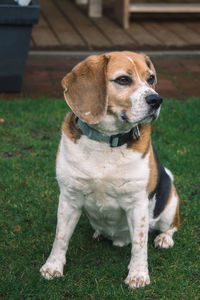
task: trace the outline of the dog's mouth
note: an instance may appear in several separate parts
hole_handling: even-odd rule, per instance
[[[139,121],[140,124],[153,122],[154,121],[158,118],[159,114],[158,111],[154,111],[156,112],[151,112],[153,113],[149,114],[145,117]]]
[[[119,119],[124,122],[127,123],[131,123],[135,125],[149,123],[154,121],[158,118],[159,114],[159,111],[158,110],[152,111],[153,112],[147,114],[145,117],[140,119],[136,121],[135,120],[133,121],[128,117],[125,110],[122,110],[119,116]]]

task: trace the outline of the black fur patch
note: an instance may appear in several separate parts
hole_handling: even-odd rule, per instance
[[[154,147],[153,145],[153,148],[154,156],[157,166],[158,174],[157,183],[155,188],[154,191],[149,194],[149,199],[152,199],[155,194],[156,198],[156,202],[154,210],[154,214],[153,217],[155,218],[159,216],[162,212],[163,211],[168,200],[170,195],[171,189],[171,180],[169,176],[166,172],[163,166],[160,161],[157,153]]]

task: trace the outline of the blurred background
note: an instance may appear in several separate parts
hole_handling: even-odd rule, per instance
[[[34,28],[32,38],[31,49],[38,49],[81,50],[121,50],[125,49],[136,50],[156,50],[199,49],[200,44],[199,29],[200,4],[198,0],[179,0],[175,1],[169,0],[162,1],[158,0],[152,0],[148,1],[142,0],[135,0],[131,1],[123,0],[114,0],[100,1],[102,0],[89,1],[89,5],[76,3],[87,2],[86,0],[40,0],[41,10],[39,24]],[[101,4],[98,6],[91,6],[92,2]]]
[[[37,8],[37,15],[30,26],[32,30],[27,46],[23,46],[23,35],[19,33],[19,38],[15,37],[12,41],[18,40],[18,54],[16,54],[17,46],[9,41],[9,49],[14,49],[17,66],[12,68],[17,69],[19,63],[19,55],[26,47],[25,61],[21,67],[22,81],[18,90],[14,88],[10,90],[1,90],[1,97],[8,98],[27,96],[32,97],[43,95],[62,98],[62,91],[60,82],[64,75],[79,61],[89,55],[95,53],[120,50],[141,51],[150,55],[156,67],[159,76],[158,87],[159,92],[165,97],[184,97],[200,95],[200,88],[198,83],[199,77],[200,23],[200,5],[199,0],[176,0],[176,4],[171,0],[162,1],[158,0],[137,0],[133,1],[125,0],[38,0],[32,0],[29,6],[23,7],[11,0],[6,0],[0,3],[15,4],[20,9],[23,18],[27,15],[27,11],[21,9]],[[20,24],[18,19],[15,25],[13,19],[17,19],[15,11],[11,17],[13,29],[23,28],[25,24]],[[4,58],[4,64],[1,68],[4,77],[7,68]],[[1,40],[3,47],[7,39],[7,31]],[[5,22],[0,19],[0,31],[5,26]],[[8,56],[8,51],[5,47],[4,55]],[[14,86],[11,82],[8,87]],[[0,14],[2,9],[0,5]]]

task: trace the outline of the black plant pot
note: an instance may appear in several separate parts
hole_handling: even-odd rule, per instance
[[[38,23],[40,7],[37,0],[32,0],[31,4],[25,7],[21,7],[11,0],[1,0],[0,3],[0,92],[18,92],[21,90],[23,77],[28,53],[31,36],[32,29],[32,25]]]

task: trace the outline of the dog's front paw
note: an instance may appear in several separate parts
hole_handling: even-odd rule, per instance
[[[63,276],[63,269],[64,265],[63,264],[58,262],[55,259],[51,261],[46,260],[48,261],[41,267],[40,271],[42,275],[44,278],[49,280],[54,278],[55,277],[59,277]]]
[[[143,287],[146,285],[150,284],[150,280],[148,272],[148,269],[144,268],[146,269],[135,268],[133,269],[131,268],[127,277],[125,280],[125,282],[130,288],[134,288]]]

